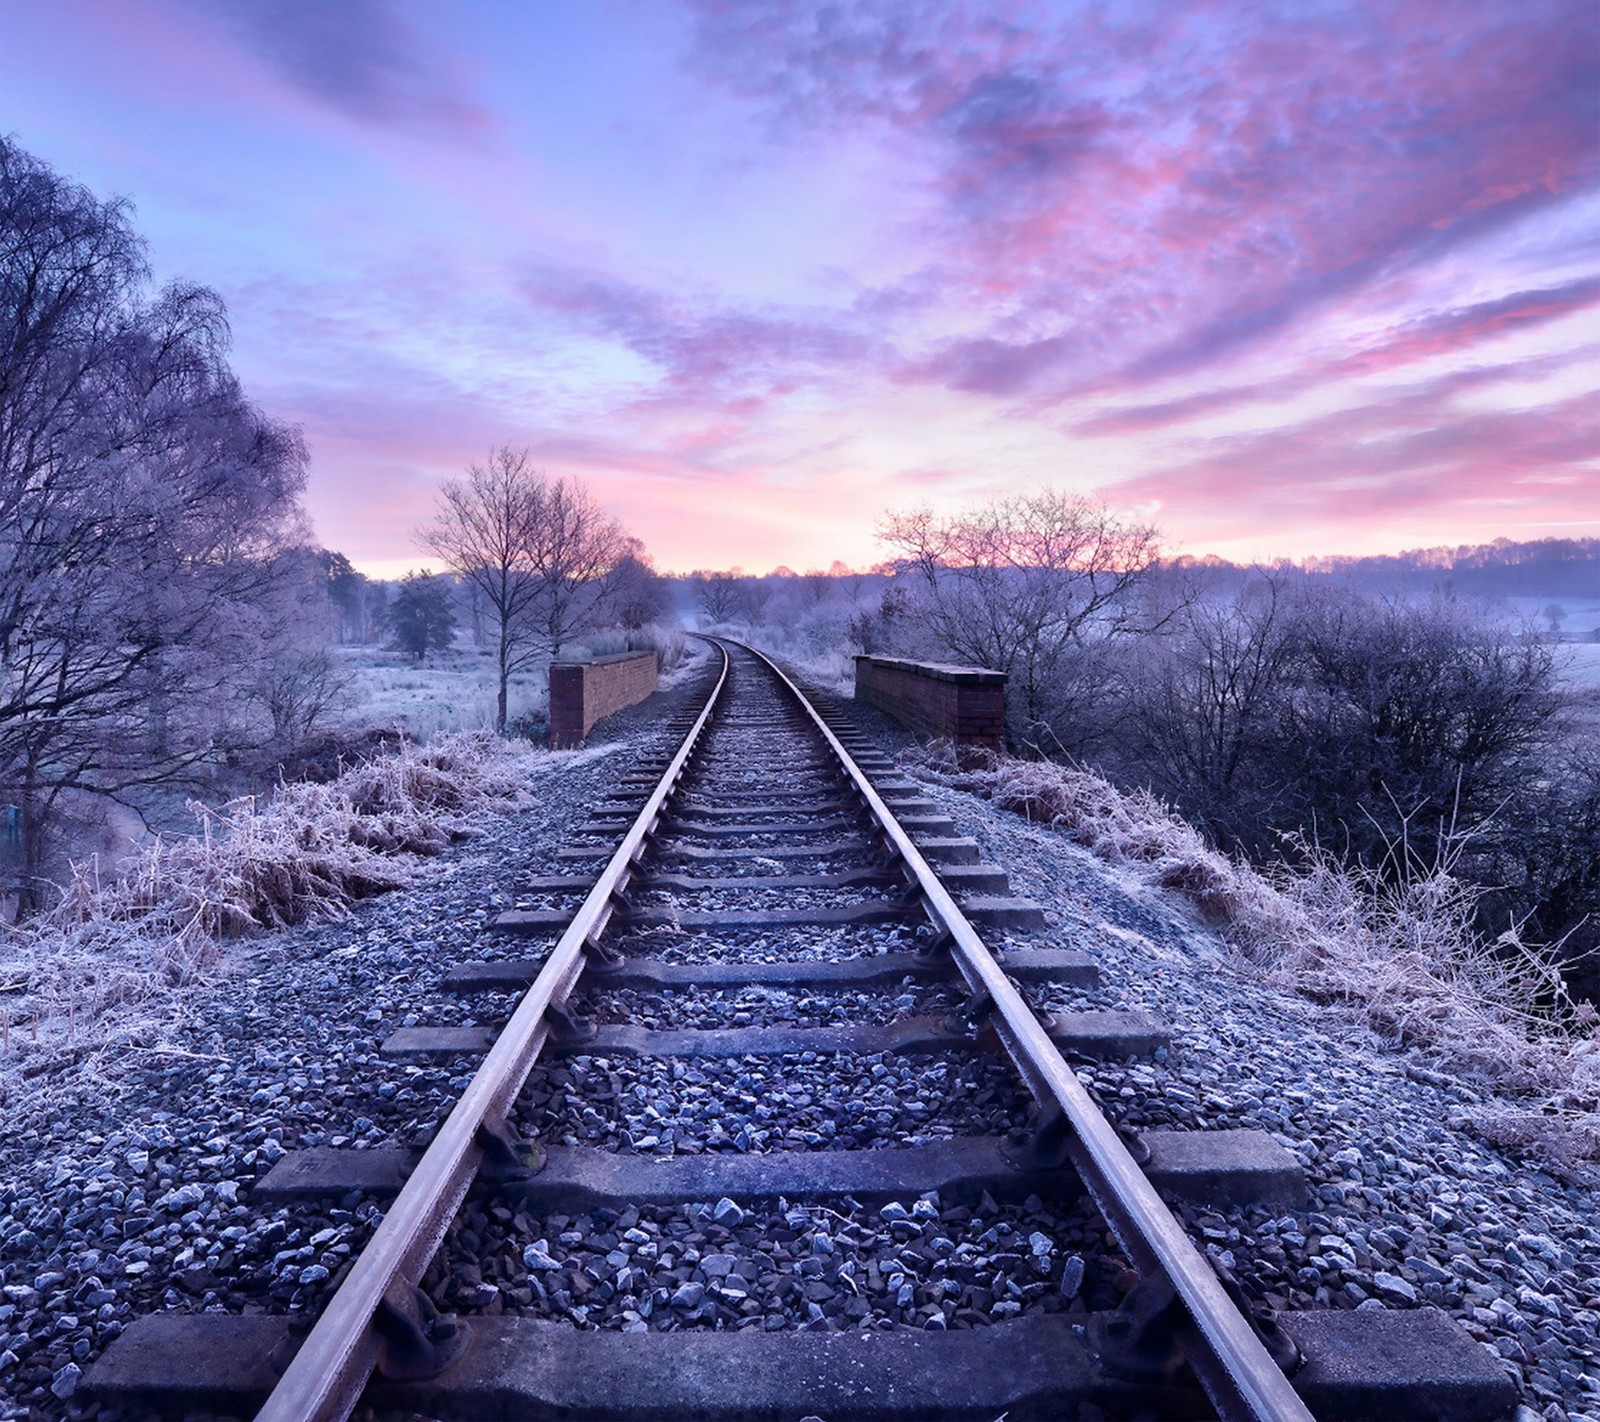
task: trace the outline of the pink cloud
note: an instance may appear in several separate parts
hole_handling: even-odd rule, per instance
[[[563,317],[580,330],[613,338],[661,370],[672,395],[724,401],[742,394],[783,394],[835,372],[864,364],[879,344],[854,317],[828,312],[751,311],[711,306],[683,298],[672,299],[637,284],[595,272],[542,265],[525,269],[518,290],[532,308]]]
[[[235,308],[240,372],[265,409],[305,424],[315,458],[313,499],[327,538],[355,554],[398,540],[425,514],[434,482],[500,442],[527,443],[551,472],[579,474],[619,507],[665,562],[827,562],[887,505],[924,487],[949,500],[1051,478],[1061,435],[1114,438],[1172,430],[1187,446],[1150,437],[1095,448],[1110,468],[1143,472],[1115,492],[1163,505],[1172,531],[1459,515],[1511,498],[1530,511],[1578,513],[1594,419],[1580,404],[1483,412],[1578,358],[1574,321],[1600,303],[1579,202],[1597,183],[1594,0],[1365,0],[995,4],[990,0],[686,0],[699,25],[686,57],[676,8],[615,34],[578,6],[558,24],[536,7],[428,8],[397,0],[62,0],[17,11],[35,46],[31,122],[81,124],[80,155],[140,149],[134,168],[105,159],[93,181],[159,212]],[[1262,428],[1203,441],[1183,427],[1228,410]],[[1311,391],[1342,413],[1296,421],[1286,402]],[[498,142],[461,150],[496,124],[488,93],[507,106]],[[550,84],[533,85],[524,67],[535,48]],[[830,225],[816,261],[807,224]]]
[[[1200,391],[1168,400],[1108,410],[1072,425],[1073,433],[1112,436],[1170,427],[1244,405],[1288,398],[1356,376],[1386,372],[1443,354],[1476,351],[1497,336],[1529,330],[1600,304],[1600,278],[1579,280],[1554,288],[1526,291],[1421,318],[1400,325],[1373,344],[1342,357],[1311,364],[1274,379]],[[1591,347],[1575,353],[1536,357],[1490,366],[1474,366],[1435,378],[1431,388],[1438,394],[1492,382],[1537,376],[1595,355]],[[1124,379],[1104,382],[1101,389],[1109,393],[1125,389],[1132,383]]]
[[[1062,336],[1033,341],[1008,342],[988,337],[953,342],[923,361],[907,364],[896,377],[908,381],[943,384],[950,389],[1005,396],[1017,394],[1033,386],[1063,365],[1076,348]]]
[[[1307,380],[1299,374],[1272,381],[1257,382],[1226,388],[1205,390],[1173,399],[1107,411],[1072,425],[1073,432],[1086,435],[1123,435],[1172,426],[1266,398],[1296,394],[1307,387]]]
[[[1514,11],[1440,3],[1273,5],[1228,11],[1225,25],[1210,5],[1170,5],[1077,11],[1054,27],[950,3],[838,7],[778,0],[705,1],[696,61],[702,72],[767,110],[778,133],[811,144],[820,132],[876,124],[917,156],[945,207],[930,239],[981,309],[981,293],[1014,295],[1029,313],[1021,333],[1009,314],[989,330],[906,366],[905,375],[1004,396],[1053,381],[1064,388],[1118,368],[1138,382],[1183,372],[1269,339],[1308,311],[1400,269],[1564,201],[1600,176],[1594,140],[1598,11],[1574,0],[1533,0]]]
[[[1514,524],[1592,518],[1592,491],[1600,457],[1600,398],[1585,396],[1523,410],[1462,412],[1442,408],[1451,383],[1438,390],[1427,388],[1407,398],[1345,410],[1285,428],[1210,441],[1201,456],[1104,489],[1118,503],[1159,505],[1164,524],[1232,538],[1290,528],[1322,527],[1324,547],[1333,531],[1405,516],[1446,528],[1485,518],[1495,508],[1515,510]]]
[[[1554,288],[1516,292],[1500,298],[1409,322],[1395,330],[1391,337],[1338,363],[1340,370],[1353,373],[1382,370],[1443,354],[1472,349],[1490,338],[1531,329],[1600,304],[1600,277],[1579,279]]]

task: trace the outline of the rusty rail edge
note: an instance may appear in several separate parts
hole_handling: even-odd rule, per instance
[[[650,797],[606,865],[575,916],[352,1269],[304,1341],[257,1416],[257,1422],[342,1422],[353,1410],[376,1365],[380,1347],[375,1319],[387,1293],[415,1286],[443,1238],[484,1156],[477,1139],[483,1125],[500,1125],[549,1037],[546,1009],[565,998],[583,971],[585,945],[604,932],[615,910],[614,896],[623,890],[727,684],[730,658],[719,646],[723,661],[716,685]]]
[[[1152,1263],[1171,1283],[1193,1322],[1203,1353],[1190,1346],[1189,1360],[1225,1422],[1313,1422],[1311,1413],[1221,1285],[1212,1267],[1166,1206],[982,940],[842,743],[792,680],[765,653],[746,648],[766,664],[794,696],[840,760],[862,800],[879,823],[891,851],[908,870],[936,928],[948,934],[952,956],[972,991],[986,991],[995,1005],[1005,1043],[1035,1094],[1058,1103],[1073,1131],[1072,1156],[1087,1189],[1125,1249],[1146,1271]]]

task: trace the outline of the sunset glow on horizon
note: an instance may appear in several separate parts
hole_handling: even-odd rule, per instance
[[[235,367],[257,404],[304,429],[313,460],[308,505],[318,541],[380,577],[425,563],[412,538],[442,481],[501,443],[528,447],[540,468],[585,480],[665,568],[870,565],[886,555],[873,530],[888,511],[926,502],[942,509],[1050,485],[1093,495],[1159,527],[1168,549],[1243,560],[1600,534],[1600,9],[1589,0],[1329,0],[1325,3],[801,3],[797,0],[615,0],[457,5],[391,0],[57,0],[8,9],[0,132],[99,196],[127,196],[157,277],[209,284],[230,305]]]

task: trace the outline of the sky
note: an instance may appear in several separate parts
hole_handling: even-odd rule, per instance
[[[1010,4],[995,0],[6,0],[0,54],[0,132],[99,195],[129,198],[157,277],[209,284],[229,303],[236,369],[258,405],[303,429],[313,459],[307,503],[318,540],[377,577],[425,564],[412,533],[430,517],[439,484],[501,444],[527,448],[542,471],[582,479],[667,570],[868,565],[888,555],[875,530],[887,514],[927,504],[940,513],[1048,487],[1086,494],[1157,528],[1172,551],[1248,559],[1600,534],[1600,8],[1590,0],[1146,0]]]

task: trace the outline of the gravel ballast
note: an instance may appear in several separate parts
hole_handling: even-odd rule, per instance
[[[379,1045],[395,1029],[452,1000],[434,990],[444,971],[463,958],[535,957],[534,946],[489,931],[521,876],[562,871],[554,852],[619,777],[666,743],[653,718],[691,695],[685,688],[597,727],[588,750],[536,757],[529,789],[535,804],[512,813],[489,807],[471,816],[469,837],[421,868],[418,886],[365,902],[348,920],[304,926],[231,945],[232,972],[186,991],[181,1014],[115,1059],[31,1076],[28,1044],[13,1039],[6,1077],[6,1128],[0,1154],[0,1419],[116,1416],[94,1404],[81,1384],[94,1359],[136,1316],[155,1311],[316,1311],[370,1234],[380,1206],[356,1192],[325,1206],[255,1210],[249,1187],[289,1150],[319,1145],[362,1147],[426,1142],[467,1080],[472,1067],[401,1064],[380,1056]]]
[[[1233,955],[1180,898],[1108,868],[1060,833],[1028,823],[969,794],[930,784],[925,793],[980,843],[984,858],[1007,866],[1015,891],[1048,906],[1050,928],[1030,942],[1091,952],[1102,965],[1103,987],[1093,992],[1030,989],[1030,1001],[1046,1006],[1142,1008],[1170,1026],[1174,1044],[1154,1062],[1074,1062],[1112,1120],[1139,1128],[1247,1127],[1265,1130],[1301,1160],[1310,1183],[1311,1210],[1287,1217],[1255,1211],[1193,1220],[1207,1249],[1237,1274],[1248,1293],[1282,1307],[1391,1308],[1438,1304],[1497,1357],[1525,1392],[1526,1421],[1600,1420],[1600,1206],[1595,1192],[1485,1143],[1469,1129],[1468,1111],[1490,1099],[1478,1086],[1441,1075],[1418,1057],[1390,1049],[1351,1016],[1275,988]]]
[[[1128,1286],[1128,1264],[1107,1244],[1104,1224],[1086,1202],[1051,1208],[1034,1196],[1020,1206],[947,1206],[933,1193],[872,1208],[847,1198],[832,1205],[779,1203],[774,1209],[725,1198],[670,1208],[603,1210],[576,1216],[519,1214],[509,1207],[469,1208],[425,1283],[440,1307],[568,1318],[580,1326],[643,1332],[697,1327],[826,1330],[913,1327],[936,1331],[987,1326],[1028,1312],[1081,1314],[1114,1306]]]

